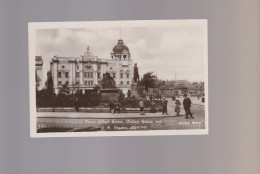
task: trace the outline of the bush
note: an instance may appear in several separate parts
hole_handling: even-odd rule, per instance
[[[88,91],[84,94],[80,93],[73,94],[69,94],[59,93],[56,97],[55,93],[54,95],[50,94],[47,90],[42,90],[40,91],[36,91],[36,107],[75,107],[76,103],[75,102],[76,97],[80,98],[79,99],[79,106],[82,107],[95,107],[99,105],[100,105],[101,99],[100,94],[97,93],[97,91]]]

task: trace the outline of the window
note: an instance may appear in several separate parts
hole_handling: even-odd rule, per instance
[[[100,73],[98,73],[98,78],[100,78]]]
[[[87,76],[87,72],[85,72],[84,75],[85,79]]]
[[[129,78],[129,73],[125,74],[127,75],[127,78]]]
[[[98,70],[102,69],[101,68],[100,64],[98,67]]]
[[[89,84],[88,83],[88,81],[85,81],[85,85]]]
[[[127,81],[127,85],[129,85],[129,81]]]
[[[121,81],[120,84],[123,85],[123,81]]]
[[[93,78],[93,73],[90,73],[90,78]]]
[[[68,78],[69,77],[69,73],[67,72],[65,72],[65,77]]]
[[[120,73],[120,78],[123,78],[123,73]]]
[[[117,74],[113,73],[113,78],[116,78],[116,75]]]
[[[76,72],[76,78],[79,78],[80,77],[80,73],[78,72]]]
[[[79,69],[79,65],[77,65],[77,69]]]
[[[58,77],[61,77],[61,72],[58,72]]]
[[[90,81],[90,85],[93,85],[93,81]]]
[[[60,81],[57,83],[60,85],[62,85],[62,82]]]

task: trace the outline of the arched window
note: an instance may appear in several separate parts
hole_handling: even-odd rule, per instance
[[[93,69],[92,65],[88,64],[84,66],[84,77],[87,78],[93,78]]]

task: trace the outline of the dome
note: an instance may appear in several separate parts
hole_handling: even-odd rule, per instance
[[[124,44],[122,39],[120,39],[119,38],[118,43],[113,49],[113,53],[116,54],[122,54],[124,50],[125,51],[128,53],[129,53],[129,50],[127,46],[125,45]]]

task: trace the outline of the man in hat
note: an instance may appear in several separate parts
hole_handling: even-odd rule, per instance
[[[164,115],[165,112],[166,114],[167,116],[168,114],[167,109],[167,105],[168,101],[164,98],[166,97],[163,97],[162,104],[162,114]]]
[[[191,112],[190,109],[191,105],[191,101],[189,97],[187,97],[187,94],[184,94],[184,98],[183,103],[184,109],[186,113],[186,115],[185,119],[188,119],[188,115],[190,115],[193,120],[195,118],[193,117]]]

